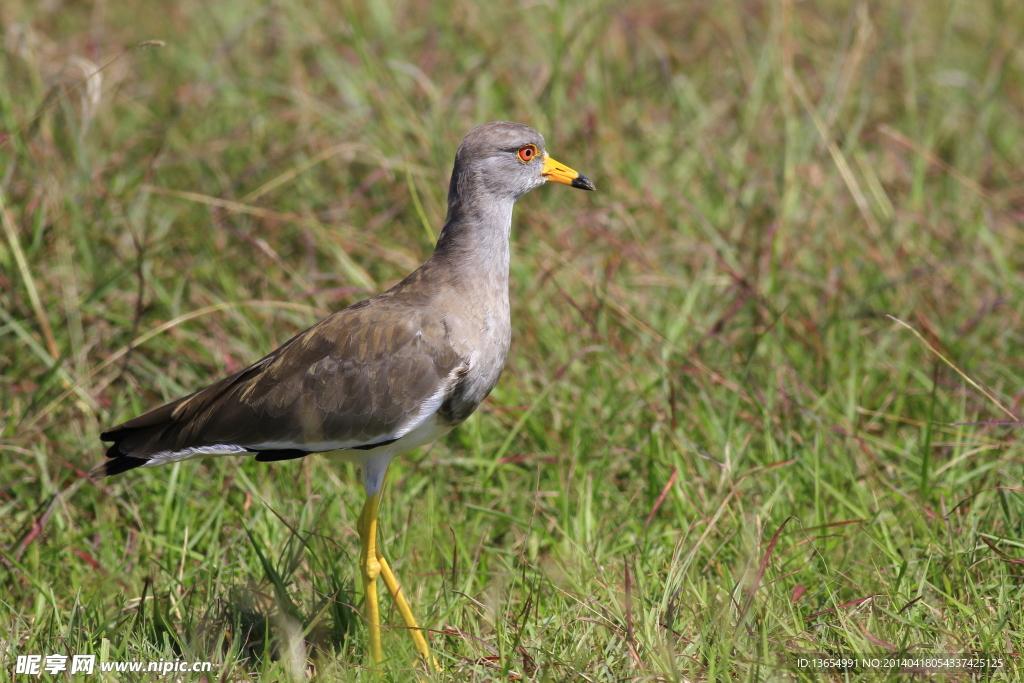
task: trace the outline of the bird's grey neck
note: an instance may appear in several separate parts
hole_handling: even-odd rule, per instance
[[[450,204],[448,218],[439,236],[433,257],[443,259],[453,267],[470,270],[482,270],[494,275],[501,275],[507,283],[509,260],[509,245],[512,211],[515,202],[514,198],[475,195],[473,204]]]

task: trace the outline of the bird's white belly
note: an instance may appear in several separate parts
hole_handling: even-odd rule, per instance
[[[439,439],[453,429],[454,425],[445,422],[435,413],[426,418],[423,422],[393,443],[366,450],[338,450],[323,454],[333,459],[356,464],[363,468],[363,478],[367,495],[372,495],[380,490],[388,466],[393,458],[435,441]]]

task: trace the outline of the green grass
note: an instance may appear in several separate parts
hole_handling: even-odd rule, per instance
[[[895,672],[810,673],[792,662],[805,652],[1020,653],[1024,647],[1024,433],[997,404],[1020,416],[1024,381],[1024,5],[1018,2],[538,3],[232,2],[14,3],[0,7],[0,188],[6,209],[0,261],[0,679],[13,678],[17,654],[99,654],[103,660],[201,660],[215,664],[200,680],[292,680],[306,667],[319,680],[375,680],[368,670],[354,525],[363,498],[357,472],[317,457],[272,465],[233,459],[194,461],[93,482],[82,477],[102,456],[99,431],[244,366],[324,315],[390,286],[427,257],[442,221],[450,162],[464,132],[489,119],[523,120],[545,133],[551,154],[595,180],[596,195],[547,186],[521,200],[513,220],[513,349],[501,383],[479,412],[439,444],[394,463],[383,509],[382,540],[445,671],[424,681],[645,681],[896,680]],[[411,640],[398,627],[384,632],[390,679],[415,680]],[[88,68],[75,57],[107,65],[94,99],[79,84]],[[935,356],[933,348],[985,389],[991,400]],[[127,674],[81,680],[150,680]],[[385,597],[387,624],[402,623]]]

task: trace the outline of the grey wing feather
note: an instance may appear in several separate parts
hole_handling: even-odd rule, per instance
[[[342,447],[356,448],[390,439],[417,417],[420,406],[445,389],[468,363],[453,349],[443,323],[414,308],[388,306],[389,301],[377,299],[339,311],[298,336],[253,365],[191,395],[165,405],[103,433],[101,439],[115,442],[108,451],[108,457],[128,457],[142,464],[153,454],[231,445],[247,450],[300,448],[312,452]]]

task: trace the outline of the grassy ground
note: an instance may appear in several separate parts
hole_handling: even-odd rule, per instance
[[[102,458],[99,431],[253,361],[323,315],[390,286],[427,257],[441,221],[453,152],[465,131],[490,119],[518,119],[543,131],[553,155],[596,180],[597,195],[546,186],[519,202],[513,231],[513,353],[499,386],[477,414],[443,441],[392,466],[382,538],[445,671],[424,680],[895,680],[894,672],[812,672],[795,666],[800,653],[1014,653],[1024,649],[1024,463],[1017,417],[1024,409],[1024,4],[1017,2],[536,3],[410,2],[10,2],[0,5],[0,189],[5,207],[0,268],[0,679],[13,678],[16,654],[97,654],[106,660],[200,660],[215,664],[200,680],[291,680],[307,670],[320,680],[370,680],[357,582],[355,521],[362,496],[356,472],[318,457],[272,465],[233,459],[194,461],[91,483],[82,474]],[[413,681],[413,646],[400,628],[384,632],[390,678]],[[76,87],[97,65],[110,64],[85,87]],[[387,623],[401,623],[385,599]],[[991,680],[1015,680],[1006,667]]]

